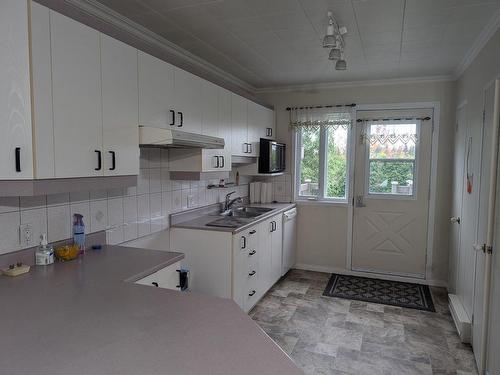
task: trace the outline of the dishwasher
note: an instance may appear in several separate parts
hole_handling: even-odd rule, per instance
[[[283,213],[283,241],[282,264],[282,276],[286,274],[295,264],[296,258],[296,223],[297,209],[293,208],[288,210]]]

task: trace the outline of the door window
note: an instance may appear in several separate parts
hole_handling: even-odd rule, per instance
[[[366,140],[368,151],[367,153],[368,157],[368,180],[366,185],[368,188],[368,195],[406,196],[415,196],[416,190],[415,180],[419,126],[418,122],[408,123],[367,123]]]

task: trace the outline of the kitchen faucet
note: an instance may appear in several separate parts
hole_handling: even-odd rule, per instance
[[[240,197],[235,198],[231,200],[230,197],[231,195],[235,193],[235,191],[234,191],[227,194],[226,193],[224,207],[224,212],[227,212],[235,203],[239,203],[243,202],[242,198]]]

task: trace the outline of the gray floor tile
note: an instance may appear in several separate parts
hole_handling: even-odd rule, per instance
[[[478,375],[471,346],[462,344],[456,333],[447,305],[447,294],[444,288],[431,288],[436,309],[436,313],[323,296],[323,291],[329,279],[330,274],[298,270],[292,270],[269,291],[249,314],[273,340],[287,353],[306,374],[327,375]]]

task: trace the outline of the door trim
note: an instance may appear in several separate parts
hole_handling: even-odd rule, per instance
[[[433,127],[431,145],[431,168],[428,217],[427,224],[426,259],[425,274],[424,280],[431,280],[432,261],[434,250],[434,238],[437,180],[439,142],[440,116],[440,102],[421,102],[399,103],[375,104],[363,104],[355,106],[354,115],[354,121],[356,121],[358,111],[377,110],[393,110],[416,109],[431,109],[433,112]],[[353,233],[353,204],[352,206],[354,181],[349,185],[348,210],[348,219],[347,264],[346,264],[348,272],[357,272],[361,274],[376,275],[375,273],[361,272],[352,270],[352,247],[353,243],[352,239]],[[351,147],[357,147],[355,140],[355,130],[351,131]],[[354,175],[354,161],[349,162],[349,176]],[[423,280],[420,278],[410,279],[413,280]],[[391,275],[383,275],[388,277]]]

